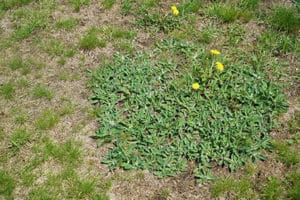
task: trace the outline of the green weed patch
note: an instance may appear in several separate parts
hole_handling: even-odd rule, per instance
[[[261,149],[269,146],[269,132],[274,126],[273,117],[286,110],[286,103],[280,87],[270,80],[266,79],[266,75],[262,69],[241,62],[237,63],[228,63],[224,66],[221,62],[216,65],[216,61],[225,61],[222,55],[210,55],[205,49],[185,42],[169,40],[158,43],[156,50],[152,54],[138,53],[131,57],[124,55],[116,54],[112,63],[93,72],[91,85],[94,93],[91,98],[94,103],[98,105],[97,112],[100,127],[96,134],[100,145],[107,142],[113,142],[114,146],[103,162],[109,165],[110,169],[121,167],[128,169],[149,169],[159,176],[170,176],[187,170],[187,161],[193,161],[198,164],[194,174],[201,179],[212,178],[208,169],[218,166],[227,166],[232,170],[240,167],[250,159],[254,161],[264,157],[259,153]],[[169,56],[167,61],[163,61],[158,57],[167,52]]]
[[[19,7],[30,3],[33,1],[31,0],[3,0],[2,2],[1,0],[0,9],[1,10],[7,10],[11,9],[15,7]]]

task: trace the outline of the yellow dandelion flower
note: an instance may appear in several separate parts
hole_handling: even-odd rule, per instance
[[[179,12],[176,8],[176,10],[173,10],[173,13],[176,17],[179,13]]]
[[[177,7],[175,6],[171,6],[172,11],[177,10]]]
[[[176,16],[180,13],[179,12],[176,6],[171,6],[171,10],[172,9],[174,15]]]
[[[194,90],[198,90],[200,87],[200,85],[198,83],[194,83],[193,85],[192,83],[192,87]]]
[[[216,66],[219,71],[223,71],[224,69],[224,65],[220,62],[216,62]]]
[[[210,53],[214,55],[220,55],[221,54],[218,50],[212,49],[214,50],[210,50]]]

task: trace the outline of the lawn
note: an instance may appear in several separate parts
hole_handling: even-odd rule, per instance
[[[299,94],[300,82],[299,66],[300,48],[300,2],[287,0],[282,1],[244,0],[221,1],[199,0],[162,1],[158,0],[124,0],[120,1],[110,0],[1,0],[0,8],[0,199],[192,199],[300,199],[300,98]]]

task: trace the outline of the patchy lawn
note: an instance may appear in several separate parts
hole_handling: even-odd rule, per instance
[[[300,143],[299,70],[300,44],[299,40],[300,20],[298,1],[274,1],[244,0],[220,1],[198,0],[189,1],[131,0],[75,0],[59,1],[5,0],[0,3],[0,198],[9,199],[237,199],[300,199],[300,193]]]

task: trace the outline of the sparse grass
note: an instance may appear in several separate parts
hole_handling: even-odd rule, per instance
[[[252,187],[252,183],[250,179],[246,177],[243,177],[239,179],[227,178],[223,178],[216,181],[212,186],[211,190],[211,194],[215,197],[219,197],[226,194],[230,195],[230,199],[241,199],[246,196],[246,199],[256,199],[257,195],[255,191],[254,191]]]
[[[40,130],[46,130],[54,127],[59,121],[59,115],[55,113],[56,112],[49,110],[45,110],[41,115],[36,121],[36,127]]]
[[[0,10],[7,10],[17,7],[23,6],[28,4],[32,2],[34,0],[2,0],[0,6]]]
[[[300,111],[296,111],[293,117],[293,118],[288,121],[289,129],[289,131],[293,134],[299,133],[300,131]]]
[[[55,23],[55,26],[60,29],[64,29],[69,31],[74,29],[75,27],[76,25],[77,27],[78,21],[78,20],[74,18],[70,18],[68,19],[64,19],[66,20],[59,21]]]
[[[45,40],[41,42],[41,48],[47,53],[51,56],[55,57],[59,57],[58,62],[60,65],[64,65],[67,61],[67,58],[71,58],[72,57],[76,54],[76,51],[75,46],[74,48],[72,44],[66,44],[56,39],[52,39],[48,40]]]
[[[4,138],[5,134],[4,133],[4,129],[1,125],[0,127],[0,143],[3,139],[4,141],[5,136]]]
[[[300,199],[300,172],[299,170],[297,171],[298,170],[291,172],[287,177],[287,188],[288,186],[287,193],[287,197],[293,200],[297,200]]]
[[[178,9],[179,9],[182,15],[185,15],[191,13],[196,13],[198,12],[200,8],[202,3],[203,3],[202,0],[194,0],[192,1],[186,1],[182,4],[180,5]]]
[[[151,14],[146,10],[142,10],[141,13],[140,13],[137,15],[138,19],[135,23],[135,25],[146,30],[150,32],[160,32],[169,33],[173,31],[174,30],[179,28],[181,23],[184,23],[180,21],[180,16],[172,16],[171,14],[167,15],[162,15],[158,13]]]
[[[37,85],[33,90],[33,97],[36,98],[44,98],[48,100],[50,100],[54,97],[54,93],[45,86],[43,85]]]
[[[18,152],[22,146],[23,146],[28,142],[30,141],[31,135],[27,129],[25,128],[17,128],[13,133],[11,139],[11,147],[14,152]]]
[[[52,39],[54,40],[48,40],[42,43],[43,48],[49,55],[54,56],[60,56],[64,54],[65,51],[65,47],[66,48],[64,44],[58,40]]]
[[[69,3],[73,4],[74,8],[75,11],[79,12],[82,6],[87,5],[91,4],[90,3],[90,0],[69,0]]]
[[[116,2],[116,0],[103,0],[102,3],[103,7],[106,9],[111,9]]]
[[[246,10],[254,10],[258,8],[259,4],[259,0],[238,0],[237,3],[238,7],[239,7],[245,11]]]
[[[136,32],[128,30],[122,29],[123,28],[113,27],[112,30],[112,39],[126,39],[131,40],[135,38],[136,36]]]
[[[22,68],[24,65],[23,59],[19,56],[15,57],[8,61],[7,66],[13,70],[16,70]]]
[[[114,46],[118,52],[119,51],[126,53],[132,54],[134,52],[134,48],[133,44],[129,41],[122,41],[115,43]]]
[[[0,198],[1,196],[7,199],[13,199],[12,195],[13,191],[16,186],[15,182],[13,178],[7,171],[2,171],[4,170],[0,169]]]
[[[10,83],[3,84],[2,87],[0,84],[0,95],[4,97],[6,99],[12,99],[14,97],[15,91],[14,86],[12,82],[8,82]]]
[[[22,78],[16,81],[18,82],[16,83],[19,89],[20,88],[26,88],[30,86],[30,81],[29,80],[25,78]]]
[[[69,78],[69,73],[65,72],[59,72],[57,75],[58,80],[65,81],[67,81]]]
[[[258,49],[259,48],[264,49],[268,49],[276,56],[283,54],[290,53],[288,52],[293,52],[297,51],[297,47],[299,44],[299,43],[295,37],[283,34],[279,34],[275,32],[268,30],[267,30],[260,35],[258,39],[259,43]]]
[[[106,194],[107,188],[100,188],[97,186],[101,180],[101,185],[109,181],[106,180],[100,177],[100,181],[95,179],[95,177],[90,177],[80,178],[78,174],[71,168],[67,168],[57,175],[49,175],[45,183],[31,190],[29,197],[31,199],[48,199],[59,198],[60,193],[65,193],[67,198],[74,199],[92,199],[107,200],[109,199]]]
[[[212,42],[219,34],[219,30],[217,30],[217,29],[210,26],[208,26],[208,27],[202,30],[201,31],[196,37],[198,39],[195,41],[202,43],[206,43],[208,44]]]
[[[152,199],[159,200],[167,200],[170,195],[170,191],[167,189],[160,189],[162,190],[158,190],[154,196],[154,198]]]
[[[79,44],[82,49],[92,50],[98,47],[102,48],[106,46],[106,40],[102,39],[101,41],[98,37],[98,30],[97,30],[93,28],[91,29],[90,29],[86,35],[84,35],[82,39],[81,39]]]
[[[78,142],[72,140],[68,140],[62,144],[56,144],[49,139],[45,137],[44,142],[43,154],[45,157],[49,157],[49,156],[53,157],[62,163],[66,165],[71,167],[75,167],[82,163],[82,154],[80,150],[81,144]]]
[[[26,122],[27,122],[29,118],[28,114],[24,113],[18,113],[15,118],[15,123],[21,125],[22,125]]]
[[[59,72],[57,75],[58,80],[63,81],[72,81],[79,80],[80,78],[80,74],[76,73],[73,74],[65,72]]]
[[[211,193],[213,197],[226,197],[230,199],[260,199],[273,200],[290,199],[295,200],[299,199],[300,195],[300,174],[298,169],[293,169],[285,175],[282,180],[276,176],[269,176],[264,178],[260,178],[258,182],[254,175],[241,175],[237,178],[229,177],[220,179],[214,182],[211,186]]]
[[[230,26],[226,32],[226,33],[228,40],[227,40],[229,45],[233,46],[237,45],[242,41],[243,41],[245,33],[246,33],[246,31],[244,27],[245,26],[240,25],[236,23],[235,23],[231,25]]]
[[[300,16],[296,9],[291,8],[281,7],[277,7],[273,9],[273,10],[270,17],[269,22],[272,28],[273,28],[280,31],[293,32],[298,31],[300,28]]]
[[[272,176],[267,179],[269,179],[267,183],[262,187],[262,195],[265,199],[270,200],[279,200],[283,199],[283,192],[284,192],[282,187],[281,186],[282,184],[279,178],[277,177]]]
[[[24,20],[24,21],[18,24],[17,25],[16,29],[13,34],[13,39],[15,39],[17,41],[21,41],[31,36],[34,32],[38,30],[46,27],[47,23],[47,13],[37,12],[29,12],[29,13]]]
[[[240,11],[236,6],[227,4],[217,4],[208,8],[208,15],[213,16],[211,17],[216,17],[222,21],[226,23],[234,22],[240,15]]]
[[[67,104],[60,110],[60,115],[64,116],[65,115],[69,115],[74,113],[75,111],[75,106],[73,102],[69,101],[65,103]]]
[[[278,154],[278,159],[289,167],[298,163],[300,163],[300,152],[292,146],[286,142],[282,141],[275,141],[274,140],[273,145],[275,149]]]
[[[161,1],[162,0],[146,0],[143,2],[145,6],[149,8],[153,7],[158,6]]]
[[[29,58],[24,59],[19,55],[18,55],[6,60],[5,65],[9,68],[14,71],[16,70],[20,70],[20,72],[22,75],[26,75],[30,73],[33,69],[41,69],[44,65],[43,63],[37,62]]]
[[[121,3],[121,14],[123,15],[127,15],[131,13],[132,9],[133,0],[122,0]]]
[[[101,177],[84,176],[79,174],[76,169],[82,164],[82,158],[81,143],[72,139],[66,141],[61,143],[54,142],[49,137],[43,137],[41,145],[37,146],[38,155],[42,155],[44,160],[45,161],[54,159],[54,161],[59,163],[62,165],[62,169],[57,173],[48,173],[44,182],[36,187],[33,187],[29,195],[29,199],[41,199],[41,197],[46,198],[59,198],[63,194],[64,197],[72,199],[108,199],[106,194],[107,190],[111,187],[111,182]],[[35,161],[34,163],[27,167],[27,171],[36,167]],[[36,160],[38,164],[41,161]],[[27,181],[29,182],[32,180],[28,179]],[[27,178],[29,176],[25,174]]]

